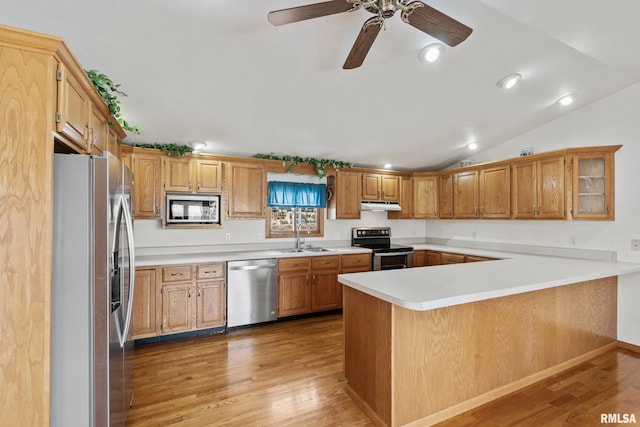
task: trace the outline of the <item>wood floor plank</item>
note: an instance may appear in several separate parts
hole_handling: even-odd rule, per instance
[[[233,426],[374,426],[373,422],[360,410],[346,393],[346,382],[343,371],[343,327],[341,314],[327,315],[237,330],[230,333],[136,347],[134,363],[135,404],[129,415],[127,425],[133,427],[182,426],[186,427]],[[447,420],[438,426],[532,426],[601,426],[600,413],[633,413],[640,424],[640,354],[625,349],[617,349],[508,396]]]

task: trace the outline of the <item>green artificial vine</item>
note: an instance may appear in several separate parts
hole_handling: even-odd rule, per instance
[[[160,150],[165,151],[168,156],[172,156],[177,157],[183,156],[188,153],[192,152],[192,148],[186,145],[180,145],[172,143],[166,144],[160,144],[156,143],[152,144],[140,143],[134,143],[132,144],[127,144],[135,147],[148,148]]]
[[[287,172],[291,172],[298,164],[308,164],[314,167],[320,179],[326,175],[326,167],[329,166],[337,169],[340,168],[348,168],[352,167],[352,163],[326,159],[317,159],[310,157],[288,156],[290,155],[279,156],[272,154],[274,153],[266,154],[259,153],[254,155],[255,158],[271,160],[277,160],[282,161],[283,167],[288,165]]]
[[[112,115],[118,122],[122,128],[134,134],[140,135],[139,128],[136,126],[129,123],[121,117],[120,108],[120,101],[118,100],[118,96],[128,96],[124,92],[119,89],[120,84],[115,84],[109,77],[95,70],[84,70],[90,79],[98,92],[107,105],[109,110]]]

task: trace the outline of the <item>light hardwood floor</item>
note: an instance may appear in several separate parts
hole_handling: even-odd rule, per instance
[[[136,347],[134,369],[135,404],[130,412],[127,425],[131,427],[150,426],[374,426],[346,393],[343,372],[343,339],[342,318],[340,313],[238,330],[225,334]],[[600,412],[633,413],[640,424],[640,355],[619,348],[557,376],[440,424],[444,426],[600,426]]]

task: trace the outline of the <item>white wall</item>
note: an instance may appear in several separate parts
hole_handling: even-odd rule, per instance
[[[579,248],[611,250],[617,251],[619,261],[640,262],[640,252],[630,251],[630,238],[640,238],[640,132],[640,84],[636,84],[598,102],[583,108],[471,158],[473,164],[519,156],[520,149],[531,147],[538,153],[569,147],[606,145],[624,145],[615,156],[615,173],[616,221],[495,221],[487,220],[465,221],[425,221],[425,235],[453,239],[468,239]],[[640,311],[640,275],[630,275],[619,278],[619,339],[640,346]]]

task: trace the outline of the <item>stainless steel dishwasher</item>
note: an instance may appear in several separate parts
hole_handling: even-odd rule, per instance
[[[277,283],[277,259],[258,259],[256,260],[233,261],[227,262],[227,327],[233,327],[277,320],[277,315],[278,288]]]

